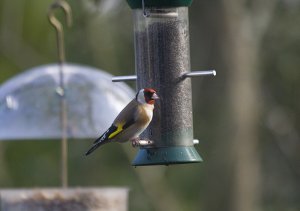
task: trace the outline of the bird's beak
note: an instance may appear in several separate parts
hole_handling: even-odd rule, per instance
[[[152,98],[154,100],[158,100],[159,98],[157,94],[155,93],[153,93]]]

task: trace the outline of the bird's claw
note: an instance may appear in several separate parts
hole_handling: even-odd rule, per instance
[[[140,138],[136,138],[132,140],[132,147],[138,147],[139,145]]]

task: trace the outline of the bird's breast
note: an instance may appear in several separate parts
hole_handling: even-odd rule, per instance
[[[148,125],[152,119],[153,115],[153,107],[152,107],[148,105],[144,106],[142,106],[140,110],[140,117],[139,121],[143,124]]]

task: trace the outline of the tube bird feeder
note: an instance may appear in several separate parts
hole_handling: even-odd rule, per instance
[[[201,75],[215,75],[215,71],[206,71],[190,72],[189,22],[188,19],[188,7],[193,0],[126,0],[133,10],[134,28],[135,62],[136,76],[118,77],[112,80],[118,81],[131,80],[137,79],[137,89],[148,87],[156,89],[161,99],[155,107],[153,119],[146,131],[141,135],[141,139],[146,140],[150,140],[145,144],[141,144],[138,153],[131,165],[137,166],[150,165],[163,165],[202,162],[202,159],[194,147],[197,140],[194,140],[193,133],[192,94],[191,81],[190,77]]]

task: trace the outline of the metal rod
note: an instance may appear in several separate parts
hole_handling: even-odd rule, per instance
[[[131,75],[127,76],[116,76],[112,78],[112,82],[116,82],[129,81],[133,81],[137,80],[137,76],[135,75]]]
[[[153,18],[176,18],[178,17],[178,13],[176,12],[162,13],[156,12],[158,13],[148,12],[147,15],[147,17],[151,17],[150,16]]]
[[[216,71],[214,70],[207,70],[203,71],[197,71],[187,72],[182,75],[183,78],[189,77],[206,76],[213,75],[211,76],[216,76]],[[112,78],[112,82],[116,82],[131,81],[135,81],[137,80],[137,76],[135,75],[130,75],[126,76],[116,76]]]
[[[184,78],[188,77],[192,77],[205,76],[209,75],[216,76],[216,71],[214,70],[208,70],[204,71],[195,71],[184,73],[183,76]]]
[[[199,144],[199,140],[198,139],[194,139],[193,142],[194,145]]]
[[[59,21],[54,14],[54,10],[61,8],[65,14],[68,26],[70,26],[72,23],[71,9],[68,3],[63,0],[59,0],[50,5],[48,12],[48,17],[49,21],[56,30],[57,46],[58,51],[59,69],[59,87],[57,88],[57,92],[59,95],[61,100],[60,101],[61,110],[60,115],[61,127],[62,131],[61,136],[62,134],[61,141],[61,179],[62,187],[66,188],[68,185],[68,146],[67,131],[68,127],[67,106],[65,94],[65,90],[63,70],[63,65],[65,61],[64,37],[62,24]]]
[[[177,11],[173,9],[169,11],[166,9],[159,9],[155,8],[157,9],[151,9],[148,11],[147,12],[147,17],[156,18],[176,18],[178,17],[178,13]]]
[[[142,147],[140,146],[144,147],[149,146],[153,146],[154,145],[154,141],[150,140],[139,140],[139,141],[134,143],[133,146],[134,147]]]
[[[60,87],[61,87],[63,91],[61,96],[61,125],[62,129],[61,146],[61,179],[62,187],[66,188],[68,185],[68,141],[67,134],[68,124],[67,109],[67,105],[65,93],[65,89],[63,73],[63,65],[61,64],[59,65],[60,73]]]

